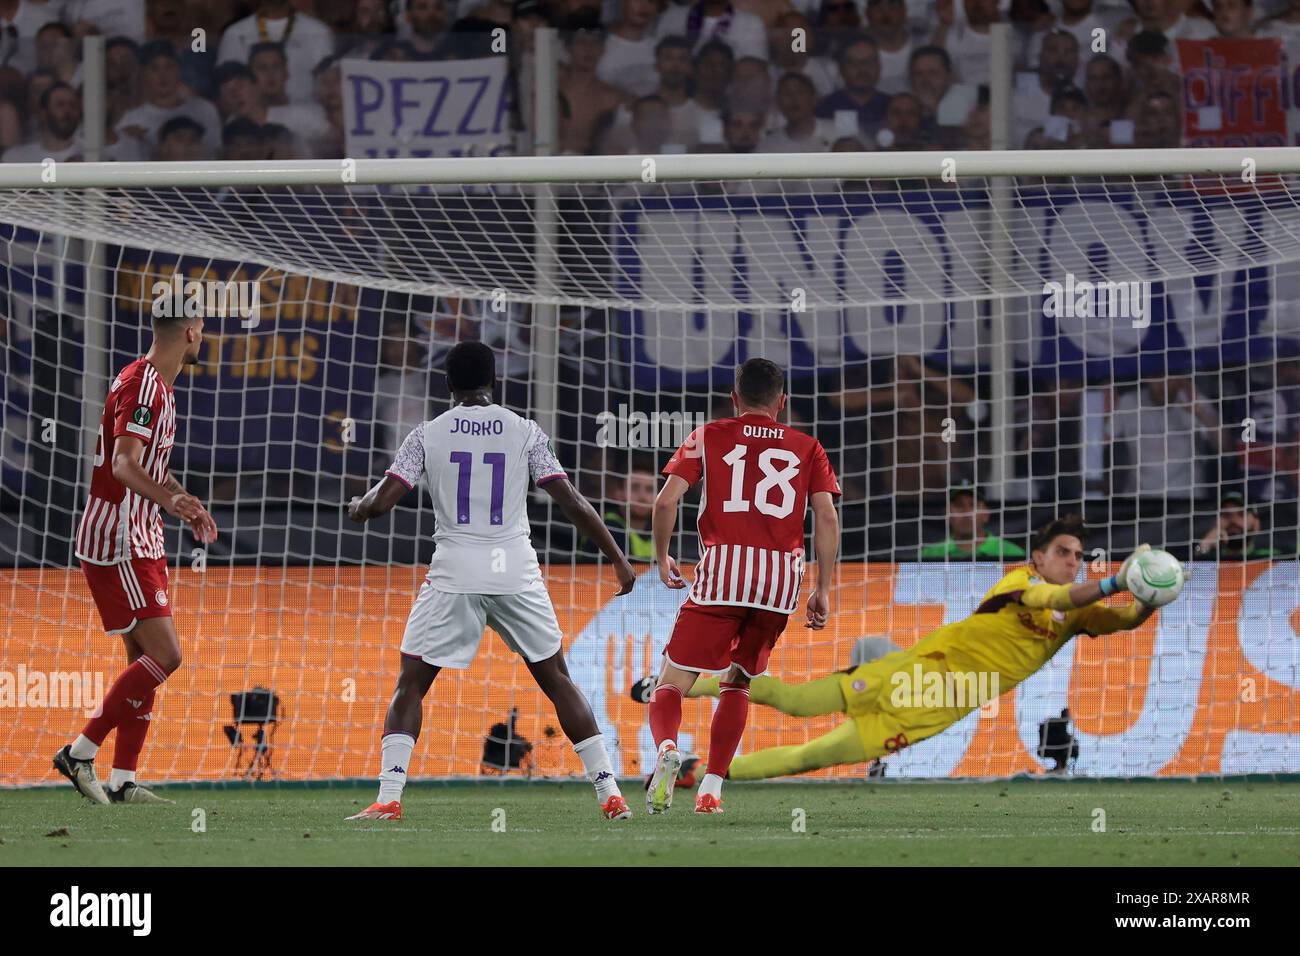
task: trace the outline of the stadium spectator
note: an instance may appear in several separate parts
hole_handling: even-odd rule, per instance
[[[769,128],[780,119],[773,116],[774,83],[766,61],[757,58],[747,57],[738,60],[734,66],[732,84],[729,93],[729,105],[733,110],[758,111],[764,116],[764,130]]]
[[[991,48],[990,27],[1001,19],[997,0],[936,0],[935,15],[938,24],[931,42],[946,49],[951,56],[955,74],[961,82],[979,85],[988,83]],[[956,3],[963,3],[964,18],[956,18],[954,7]]]
[[[46,70],[56,75],[61,82],[70,84],[75,87],[80,85],[80,69],[75,50],[72,30],[61,22],[55,21],[43,25],[36,33],[36,61],[37,69]]]
[[[297,136],[287,127],[276,123],[267,123],[262,128],[262,133],[267,145],[269,159],[278,161],[305,158],[302,153]]]
[[[308,155],[313,158],[339,158],[344,155],[346,138],[344,128],[341,69],[331,57],[319,64],[313,75],[315,102],[322,108],[326,122],[325,130],[313,141],[308,143]]]
[[[877,144],[882,150],[901,151],[928,149],[932,144],[932,137],[926,123],[922,106],[918,97],[908,92],[904,92],[891,97],[886,113],[884,125],[877,134]]]
[[[295,139],[294,152],[303,156],[310,155],[312,144],[329,136],[330,125],[324,109],[316,103],[290,103],[271,106],[267,104],[263,86],[258,84],[252,71],[242,64],[226,63],[219,67],[216,74],[216,83],[218,92],[217,105],[223,120],[227,121],[236,116],[245,117],[260,125],[273,124],[287,128]]]
[[[694,97],[702,113],[710,115],[715,122],[720,124],[721,111],[728,105],[728,93],[734,74],[735,60],[732,51],[725,43],[710,40],[696,53]]]
[[[269,145],[263,127],[255,122],[244,117],[236,117],[223,127],[222,136],[223,147],[222,159],[234,161],[261,161],[269,158]]]
[[[909,82],[909,65],[913,47],[908,29],[906,0],[866,0],[867,33],[876,42],[880,63],[880,74],[877,86],[881,92],[891,96],[906,90]]]
[[[762,139],[766,117],[757,111],[738,108],[729,111],[723,115],[724,142],[728,152],[740,154],[751,153],[757,149]]]
[[[765,60],[767,55],[767,33],[763,20],[751,13],[737,10],[729,0],[697,0],[688,6],[672,6],[661,15],[656,30],[656,37],[680,36],[687,39],[691,53],[697,51],[707,42],[716,40],[727,44],[738,59],[750,56]]]
[[[147,8],[146,41],[168,41],[181,62],[181,81],[195,95],[211,98],[216,94],[212,84],[212,74],[217,62],[215,39],[202,50],[196,50],[193,35],[195,22],[185,0],[150,0]]]
[[[288,105],[289,101],[287,92],[288,62],[282,44],[267,42],[256,44],[250,49],[247,64],[262,100],[269,107]]]
[[[1117,31],[1117,39],[1126,42],[1144,30],[1159,33],[1172,41],[1180,39],[1208,39],[1215,36],[1216,30],[1212,22],[1202,17],[1194,17],[1185,15],[1183,0],[1131,0],[1135,14],[1121,23]],[[1175,46],[1170,52],[1175,63],[1178,56]]]
[[[1087,101],[1082,122],[1085,144],[1090,147],[1103,148],[1115,145],[1127,145],[1112,141],[1111,122],[1125,119],[1128,105],[1126,83],[1122,68],[1114,58],[1105,54],[1098,54],[1090,59],[1085,69],[1085,84],[1084,91]]]
[[[1182,499],[1190,499],[1196,496],[1203,479],[1197,472],[1196,463],[1202,456],[1198,450],[1218,451],[1220,422],[1212,404],[1198,395],[1191,377],[1156,375],[1132,388],[1123,389],[1116,398],[1110,422],[1111,460],[1108,473],[1111,494]]]
[[[1081,51],[1091,51],[1095,40],[1094,31],[1099,29],[1105,32],[1101,35],[1108,40],[1107,49],[1111,49],[1109,42],[1125,15],[1113,7],[1099,7],[1095,0],[1060,0],[1061,12],[1053,29],[1066,32],[1075,37]],[[1043,37],[1047,36],[1047,30],[1035,36],[1027,57],[1032,62],[1036,62]]]
[[[631,129],[632,137],[628,153],[640,155],[654,155],[662,153],[671,136],[671,121],[667,106],[658,96],[652,95],[639,98],[633,105]]]
[[[1280,12],[1259,22],[1257,35],[1263,37],[1276,37],[1282,39],[1287,46],[1294,40],[1300,40],[1300,0],[1290,0],[1289,4]]]
[[[1146,92],[1139,100],[1140,108],[1134,123],[1134,147],[1144,149],[1154,149],[1175,148],[1181,145],[1181,129],[1182,115],[1177,98],[1164,91]]]
[[[603,35],[597,31],[582,30],[566,34],[564,38],[568,53],[568,62],[560,66],[558,79],[560,104],[559,139],[561,153],[572,155],[588,155],[594,152],[596,140],[612,122],[617,111],[627,98],[625,93],[597,78],[597,67],[603,53]]]
[[[1219,36],[1227,38],[1250,38],[1256,36],[1254,0],[1213,0],[1212,7],[1213,13],[1212,20]]]
[[[858,126],[870,141],[883,122],[889,98],[877,89],[880,72],[880,60],[876,42],[868,36],[860,35],[841,49],[838,64],[843,87],[819,101],[815,113],[819,118],[836,119],[837,127],[844,135],[849,132],[837,117],[837,113],[856,114]]]
[[[384,0],[357,0],[352,7],[349,21],[339,32],[341,42],[346,45],[346,52],[349,57],[365,58],[373,54],[377,47],[392,35],[394,30],[388,3]]]
[[[1012,106],[1014,126],[1013,146],[1020,146],[1034,127],[1044,126],[1048,116],[1053,114],[1051,107],[1053,97],[1061,87],[1072,85],[1079,66],[1079,45],[1072,33],[1054,30],[1043,38],[1036,74],[1020,74]]]
[[[408,0],[403,16],[399,23],[399,34],[405,43],[413,52],[415,60],[444,59],[451,55],[456,42],[448,32],[449,14],[446,0]]]
[[[107,127],[111,130],[115,129],[124,114],[140,104],[140,77],[139,46],[133,41],[122,36],[107,41],[105,45],[105,104]]]
[[[1156,92],[1164,93],[1176,103],[1181,103],[1182,83],[1180,75],[1176,72],[1169,39],[1162,34],[1145,31],[1133,37],[1125,48],[1125,55],[1132,74],[1133,87],[1129,118],[1136,120],[1143,107],[1146,94]]]
[[[382,467],[388,467],[402,442],[415,427],[430,418],[430,385],[429,366],[422,347],[406,321],[391,319],[385,323],[380,348],[379,373],[376,379],[375,418],[374,426],[378,434],[374,446]]]
[[[198,123],[186,116],[178,116],[164,123],[158,134],[158,145],[154,151],[153,158],[160,161],[195,161],[204,159],[204,130]]]
[[[64,22],[71,26],[77,41],[92,34],[108,37],[126,37],[138,43],[146,42],[146,8],[154,6],[159,0],[77,0],[69,0],[64,9]],[[168,0],[168,2],[184,5],[184,0]]]
[[[142,67],[141,86],[144,101],[121,117],[115,129],[121,135],[135,138],[152,149],[156,144],[156,135],[163,123],[176,116],[188,116],[204,127],[207,136],[206,147],[214,154],[219,148],[218,134],[220,118],[216,109],[210,102],[199,97],[188,95],[180,80],[180,60],[170,44],[164,41],[154,41],[141,50]]]
[[[636,562],[654,561],[654,547],[651,532],[651,522],[658,483],[653,460],[647,457],[637,456],[628,468],[619,469],[607,478],[608,494],[611,503],[604,511],[602,517],[612,536],[629,560]],[[585,554],[600,554],[599,548],[590,539],[582,538],[579,547]],[[626,478],[620,480],[616,475],[626,472]]]
[[[859,7],[856,0],[822,0],[818,6],[815,21],[818,37],[825,41],[825,49],[817,51],[837,61],[843,44],[859,35],[862,25]]]
[[[975,559],[1004,560],[1024,558],[1024,549],[1012,542],[990,533],[988,528],[992,515],[984,495],[967,481],[950,488],[947,511],[947,536],[943,541],[924,545],[919,552],[921,560]]]
[[[553,0],[551,7],[555,28],[562,33],[583,30],[600,29],[602,22],[602,0]]]
[[[36,52],[35,41],[38,31],[48,23],[59,21],[62,11],[62,3],[39,3],[32,0],[0,0],[0,68],[11,67],[23,74],[31,72],[36,66]]]
[[[991,148],[991,116],[989,103],[986,97],[980,99],[969,113],[966,120],[961,129],[961,137],[963,148],[974,150],[986,150]]]
[[[927,118],[937,126],[954,128],[963,126],[978,100],[978,87],[968,84],[954,83],[950,55],[941,47],[931,45],[917,48],[911,56],[909,71],[909,89],[918,99]]]
[[[682,37],[670,36],[662,39],[656,44],[656,69],[660,82],[655,94],[667,105],[672,123],[671,143],[681,151],[692,151],[697,141],[701,111],[690,91],[694,70],[690,41]],[[630,114],[625,105],[617,111],[605,152],[625,155],[630,141]]]
[[[834,91],[838,82],[838,70],[833,61],[818,53],[818,40],[808,19],[804,14],[794,11],[781,15],[769,31],[770,71],[773,83],[788,72],[806,75],[812,82],[819,98],[827,95]]]
[[[79,159],[83,148],[78,132],[83,117],[79,93],[66,83],[56,82],[46,88],[40,97],[37,113],[38,138],[9,148],[0,157],[0,162],[10,163],[17,162],[38,163],[47,158],[60,162]]]
[[[1252,500],[1263,502],[1295,499],[1300,489],[1300,358],[1291,357],[1277,360],[1254,371],[1245,385],[1245,400],[1230,420],[1247,423],[1236,434],[1233,444],[1239,456],[1248,492]]]
[[[736,10],[750,13],[758,17],[768,29],[775,25],[780,18],[794,11],[795,6],[792,0],[734,0],[734,5]]]
[[[1254,560],[1272,557],[1277,553],[1270,547],[1259,542],[1263,532],[1261,521],[1255,509],[1246,507],[1244,496],[1240,492],[1228,491],[1221,496],[1218,519],[1197,544],[1195,550],[1196,556],[1226,561]]]
[[[782,77],[777,85],[777,106],[783,121],[777,129],[764,134],[758,149],[763,152],[828,152],[839,135],[834,120],[816,117],[815,112],[817,100],[815,88],[811,80],[802,74],[792,73]]]
[[[609,27],[603,54],[597,69],[597,76],[604,82],[634,96],[645,96],[653,92],[659,83],[655,65],[655,22],[662,7],[662,0],[621,0],[618,19]]]
[[[312,72],[316,65],[334,52],[334,37],[328,26],[313,17],[299,11],[287,0],[259,0],[255,13],[228,26],[222,34],[216,59],[219,64],[231,61],[247,63],[249,52],[255,44],[271,41],[278,42],[284,47],[288,60],[288,96],[292,102],[306,102],[312,99]],[[432,3],[438,0],[415,0],[416,3]]]

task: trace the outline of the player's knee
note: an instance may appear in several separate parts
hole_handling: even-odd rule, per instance
[[[176,647],[162,650],[157,653],[150,656],[168,676],[178,670],[182,662],[182,654],[180,648]]]

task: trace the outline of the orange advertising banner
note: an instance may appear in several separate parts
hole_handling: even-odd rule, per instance
[[[1070,642],[1042,671],[943,733],[887,758],[887,776],[1003,776],[1046,769],[1036,754],[1039,723],[1069,707],[1080,750],[1075,773],[1111,776],[1300,772],[1300,576],[1293,561],[1200,566],[1181,598],[1135,632]],[[186,660],[160,691],[140,770],[142,781],[237,780],[252,772],[267,780],[374,778],[384,715],[398,667],[402,628],[425,568],[416,566],[172,569],[170,594]],[[125,663],[120,640],[104,635],[79,569],[0,571],[0,595],[9,595],[0,652],[0,786],[54,783],[50,757],[76,734]],[[667,590],[647,568],[631,595],[616,599],[613,574],[598,566],[552,566],[544,570],[563,633],[570,671],[591,701],[620,774],[642,774],[653,753],[644,707],[628,694],[632,682],[656,670],[684,592]],[[882,634],[905,648],[940,624],[965,617],[1006,570],[997,564],[851,564],[840,567],[831,624],[817,633],[793,617],[772,659],[772,676],[803,682],[846,667],[857,638]],[[494,771],[483,767],[485,741],[494,725],[514,723],[514,734],[531,745],[524,767],[510,774],[575,775],[581,769],[548,704],[500,638],[488,632],[470,669],[440,673],[426,702],[424,726],[412,763],[412,777],[473,776]],[[795,718],[755,705],[742,751],[806,741],[832,729],[842,717]],[[279,720],[271,724],[236,724],[231,695],[266,687],[279,698]],[[681,744],[685,749],[705,750],[713,700],[686,700]],[[861,778],[866,768],[857,765],[823,772],[818,776]]]

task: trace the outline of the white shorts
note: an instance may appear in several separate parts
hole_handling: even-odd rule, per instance
[[[465,670],[473,661],[486,627],[490,627],[500,635],[508,646],[531,663],[549,659],[562,649],[562,637],[548,591],[542,581],[517,594],[475,594],[440,591],[426,581],[422,585],[409,615],[401,646],[403,655],[418,657],[431,666]]]

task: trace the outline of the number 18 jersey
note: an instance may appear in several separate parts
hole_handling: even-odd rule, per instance
[[[746,606],[790,614],[797,608],[804,570],[804,519],[809,496],[820,491],[840,495],[839,484],[824,450],[817,439],[762,414],[751,414],[715,421],[696,429],[663,469],[664,476],[677,475],[692,485],[704,481],[697,519],[701,556],[689,596],[696,604]]]
[[[476,594],[513,594],[526,590],[541,580],[540,568],[531,541],[525,502],[530,478],[539,485],[567,476],[551,449],[549,439],[539,425],[499,405],[457,406],[410,431],[386,473],[411,488],[423,477],[433,498],[435,515],[435,549],[427,581],[440,591]]]

